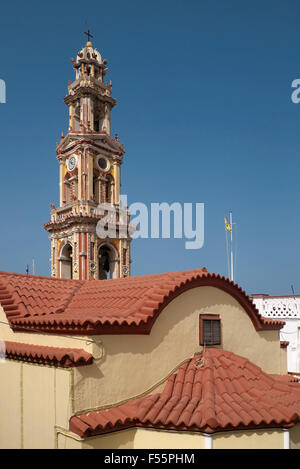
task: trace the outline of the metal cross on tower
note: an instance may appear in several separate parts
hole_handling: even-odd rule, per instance
[[[84,35],[85,33],[88,37],[88,42],[90,42],[90,38],[93,38],[93,35],[91,34],[89,28],[87,32],[84,32]]]

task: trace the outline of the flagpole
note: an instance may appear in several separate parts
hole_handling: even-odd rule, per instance
[[[232,211],[230,211],[230,229],[231,227],[230,234],[230,248],[231,266],[231,280],[234,281],[233,261],[233,228],[232,215]]]
[[[226,228],[226,224],[225,226],[225,234],[226,246],[227,262],[227,273],[229,278],[230,276],[230,268],[229,251],[229,245],[227,232],[228,230]],[[225,219],[226,221],[226,218]]]

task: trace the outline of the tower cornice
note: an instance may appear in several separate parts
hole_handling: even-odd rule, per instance
[[[80,147],[84,147],[96,152],[104,152],[114,159],[118,160],[122,164],[122,158],[125,153],[124,146],[120,145],[118,141],[114,139],[104,132],[83,132],[69,131],[68,133],[57,146],[56,151],[59,159],[72,153],[80,150]]]
[[[87,80],[78,85],[78,88],[74,89],[72,93],[67,95],[64,99],[64,103],[69,106],[70,104],[74,104],[76,101],[82,97],[92,96],[101,102],[108,103],[113,107],[115,106],[117,102],[116,99],[112,98],[110,94],[108,94],[108,88],[103,89],[100,85],[95,85],[91,82]]]
[[[64,230],[73,226],[82,227],[82,231],[86,232],[87,225],[96,225],[105,215],[90,214],[92,213],[86,214],[75,214],[71,213],[62,217],[63,218],[52,221],[46,222],[44,225],[45,230],[50,233],[52,232]],[[121,226],[128,226],[119,222],[115,223],[112,222],[107,224],[116,228],[117,234]],[[128,217],[130,215],[126,212]],[[76,231],[80,231],[80,227],[79,229]]]

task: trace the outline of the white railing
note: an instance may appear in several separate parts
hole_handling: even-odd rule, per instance
[[[253,298],[253,301],[257,307],[261,315],[265,317],[274,318],[300,318],[300,299],[297,295],[297,297],[259,298]]]

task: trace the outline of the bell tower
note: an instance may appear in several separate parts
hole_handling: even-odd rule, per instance
[[[51,276],[59,278],[70,278],[82,280],[93,278],[104,279],[124,277],[130,275],[130,237],[128,233],[129,215],[126,207],[120,207],[120,168],[123,161],[124,145],[120,145],[117,135],[111,138],[111,112],[117,101],[112,96],[112,84],[104,81],[107,70],[107,61],[103,59],[89,39],[85,46],[72,61],[76,79],[68,84],[68,95],[63,99],[69,110],[68,134],[62,135],[56,149],[59,166],[59,208],[51,204],[50,221],[44,225],[49,234],[51,245]],[[114,229],[98,235],[97,223],[107,221],[106,228],[114,224]]]

